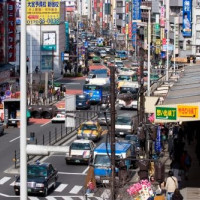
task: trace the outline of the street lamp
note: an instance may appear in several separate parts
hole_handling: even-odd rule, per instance
[[[150,63],[151,65],[150,60],[150,50],[151,34],[151,7],[145,6],[140,6],[140,8],[144,10],[148,10],[148,78],[147,82],[148,80],[147,85],[147,96],[150,96]]]

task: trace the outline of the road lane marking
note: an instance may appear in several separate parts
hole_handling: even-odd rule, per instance
[[[41,125],[40,127],[42,127],[52,122],[50,121],[46,123]]]
[[[1,193],[0,192],[0,196],[2,196],[12,198],[18,198],[19,200],[19,196],[14,195],[16,196],[14,196]]]
[[[55,197],[49,196],[45,198],[48,200],[57,200]]]
[[[9,141],[10,143],[20,138],[20,136],[17,137]]]
[[[111,194],[109,189],[105,189],[101,196],[102,199],[109,199],[110,198],[110,194]]]
[[[82,173],[82,174],[86,174],[87,170],[88,172],[89,167],[89,165]]]
[[[61,198],[64,200],[73,200],[73,198],[64,196]]]
[[[67,175],[85,175],[87,174],[80,173],[76,173],[62,172],[58,172],[58,174]]]
[[[61,184],[53,191],[57,192],[61,192],[69,185],[67,184]]]
[[[11,179],[11,177],[5,177],[0,180],[0,185],[2,185]]]
[[[10,186],[14,186],[15,182],[15,181],[11,183]]]
[[[68,193],[76,194],[81,190],[83,186],[74,186],[70,192]]]
[[[35,197],[27,197],[31,200],[39,200],[39,198]],[[54,200],[55,200],[55,199],[54,198]]]

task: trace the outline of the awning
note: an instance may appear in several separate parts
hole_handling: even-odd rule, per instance
[[[155,107],[155,106],[157,103],[159,99],[159,97],[155,97],[149,96],[151,97],[145,97],[145,113],[154,113]]]

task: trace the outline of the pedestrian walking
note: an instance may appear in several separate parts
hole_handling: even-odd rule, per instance
[[[172,200],[183,200],[183,197],[180,192],[179,189],[176,189],[173,195],[172,196]]]
[[[171,166],[170,166],[172,171],[174,175],[177,179],[178,183],[178,188],[181,189],[181,184],[183,172],[183,170],[181,170],[180,163],[179,162],[174,160],[173,162],[172,160]]]
[[[169,176],[166,181],[166,187],[165,185],[166,192],[167,200],[171,200],[172,196],[174,193],[175,189],[179,188],[178,187],[178,183],[177,179],[174,175],[172,171],[169,171],[169,175],[168,173]]]
[[[94,173],[94,167],[92,166],[90,166],[88,170],[88,171],[85,181],[85,186],[86,192],[87,194],[93,192],[94,192],[94,191],[96,188],[96,181]]]

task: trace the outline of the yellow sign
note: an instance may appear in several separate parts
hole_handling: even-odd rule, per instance
[[[161,39],[165,38],[165,30],[166,29],[162,28],[160,30],[160,39],[163,40]]]
[[[130,33],[129,32],[129,28],[127,23],[126,25],[126,34]]]
[[[26,0],[27,4],[27,24],[38,24],[55,25],[60,24],[60,0]]]
[[[199,112],[199,107],[197,106],[191,106],[183,105],[179,105],[177,106],[178,110],[177,108],[178,112],[177,110],[178,117],[183,118],[187,118],[185,117],[190,118],[198,118]]]

